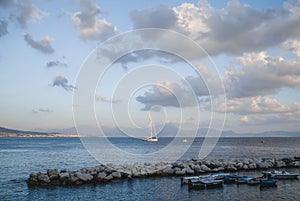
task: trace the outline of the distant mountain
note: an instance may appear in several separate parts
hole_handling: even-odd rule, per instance
[[[63,129],[48,129],[50,130],[42,129],[36,129],[32,131],[25,131],[6,128],[0,126],[0,137],[27,137],[25,136],[34,137],[78,137],[76,128],[72,127]],[[210,131],[211,136],[215,135],[217,137],[300,137],[300,132],[296,131],[295,132],[287,131],[272,131],[257,133],[237,133],[231,130],[227,131],[222,131],[221,136],[219,136],[219,131],[212,129]],[[150,133],[149,128],[140,129],[128,128],[123,128],[123,131],[118,128],[108,127],[102,127],[103,131],[107,137],[135,137],[144,138],[149,137]],[[178,131],[178,127],[174,124],[166,124],[159,134],[159,137],[174,137]],[[82,135],[86,133],[90,136],[99,136],[99,132],[98,128],[94,128],[89,126],[82,126],[78,128]],[[205,137],[209,128],[199,128],[197,132],[197,137]],[[187,137],[195,135],[191,131],[187,130],[183,130],[184,133]]]
[[[66,134],[68,135],[58,133],[56,132],[43,132],[31,131],[27,131],[12,129],[7,128],[3,127],[0,127],[0,137],[75,137],[78,135],[74,135]]]
[[[24,134],[30,133],[33,134],[41,134],[45,135],[49,133],[42,132],[38,132],[28,131],[19,130],[11,129],[3,127],[0,127],[0,132],[3,133],[9,133]]]

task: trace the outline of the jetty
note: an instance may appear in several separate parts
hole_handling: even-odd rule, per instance
[[[286,168],[300,168],[300,157],[294,156],[296,157],[283,158],[279,159],[273,158],[257,158],[233,159],[227,160],[221,159],[207,160],[193,159],[168,163],[162,162],[154,164],[148,163],[141,164],[139,163],[135,163],[131,165],[126,164],[122,165],[112,164],[100,165],[95,167],[69,171],[70,170],[63,170],[59,171],[56,169],[49,169],[44,173],[39,172],[30,174],[27,183],[29,187],[40,186],[75,186],[87,184],[101,184],[113,181],[117,181],[126,179],[130,179],[145,177],[183,176],[188,175],[199,175],[207,173],[222,172],[231,172],[242,171],[275,169]]]

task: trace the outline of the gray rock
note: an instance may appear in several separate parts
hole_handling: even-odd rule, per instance
[[[101,180],[105,180],[106,176],[107,176],[105,172],[100,172],[99,174],[98,172],[97,179],[101,181]]]
[[[113,172],[111,175],[114,177],[112,178],[121,179],[122,177],[122,176],[120,172]]]
[[[165,170],[164,168],[162,172],[165,174],[170,175],[172,175],[174,173],[174,169],[171,169],[173,168],[169,166],[165,168]]]
[[[89,181],[93,180],[93,176],[89,174],[85,173],[77,172],[76,171],[75,176],[84,182],[91,182]]]
[[[238,169],[242,169],[244,165],[242,162],[240,162],[236,164],[236,166]]]
[[[273,165],[271,161],[264,161],[262,162],[257,164],[258,167],[263,169],[267,169],[268,168],[273,167]]]
[[[112,174],[110,174],[104,178],[106,179],[104,180],[109,181],[113,179],[113,178]]]
[[[249,163],[248,168],[252,170],[256,169],[257,167],[257,165],[253,162],[254,163]]]
[[[227,170],[232,171],[237,171],[237,168],[232,164],[231,164],[227,166]]]
[[[56,169],[52,170],[47,169],[49,170],[47,170],[47,175],[48,175],[50,180],[52,181],[58,179],[59,177],[59,173]]]
[[[242,169],[247,170],[249,169],[249,165],[248,164],[244,164],[242,168]]]
[[[292,163],[293,167],[300,167],[300,161],[295,161]]]
[[[179,170],[175,171],[175,175],[185,175],[186,173],[185,169],[181,170]]]
[[[70,175],[69,174],[68,172],[64,172],[59,174],[59,178],[63,180],[68,179]]]
[[[45,183],[50,183],[51,182],[48,176],[49,175],[44,174],[40,174],[37,176],[37,180],[40,182]]]
[[[280,160],[281,161],[277,161],[276,164],[276,166],[280,168],[282,167],[286,167],[286,166],[285,162]]]
[[[189,167],[185,168],[186,170],[186,174],[194,174],[195,173],[194,170],[193,170]]]
[[[198,164],[196,165],[195,165],[192,167],[195,172],[198,173],[203,172],[200,166]]]
[[[202,170],[206,172],[208,172],[212,170],[204,164],[203,164],[200,166],[201,170]]]
[[[140,173],[136,167],[135,166],[132,170],[132,176],[135,177],[139,177],[140,175]]]
[[[79,178],[74,175],[75,174],[70,174],[69,181],[73,184],[75,184],[78,180],[79,182]]]

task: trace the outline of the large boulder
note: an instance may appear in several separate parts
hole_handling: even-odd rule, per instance
[[[170,175],[174,174],[174,168],[173,170],[171,166],[169,166],[167,167],[164,169],[163,168],[163,172],[162,170],[163,174]]]
[[[67,172],[63,172],[59,174],[59,178],[62,180],[67,180],[69,178],[70,174]]]
[[[52,169],[54,170],[49,169],[48,168],[47,173],[48,176],[51,181],[54,180],[58,179],[59,177],[59,171],[58,173],[57,169]]]
[[[49,175],[44,174],[40,174],[37,176],[37,180],[42,184],[49,184],[51,182],[48,176]]]
[[[181,170],[180,169],[175,171],[175,175],[185,175],[186,173],[185,168]]]
[[[193,171],[190,167],[186,167],[188,168],[185,168],[186,174],[194,174],[195,173],[194,170]]]
[[[105,172],[100,172],[99,174],[98,172],[97,179],[99,181],[104,181],[106,177],[107,176]]]
[[[84,183],[89,182],[93,180],[93,176],[89,174],[86,173],[76,172],[75,175],[78,179],[82,180]]]
[[[114,179],[121,179],[122,177],[121,173],[119,172],[114,172],[110,175],[112,175]]]
[[[208,172],[212,170],[204,164],[203,164],[200,166],[201,170],[202,170],[206,172]]]

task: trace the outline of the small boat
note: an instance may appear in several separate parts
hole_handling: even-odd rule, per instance
[[[267,187],[277,187],[277,180],[273,178],[269,178],[271,179],[261,179],[260,182],[260,189]]]
[[[290,173],[284,170],[281,171],[273,170],[274,171],[266,172],[263,173],[264,177],[269,178],[284,179],[297,179],[299,175],[300,174],[294,173]]]
[[[157,142],[158,140],[156,136],[152,136],[148,138],[147,137],[146,141],[151,142]]]
[[[241,177],[235,174],[234,175],[230,175],[224,176],[224,178],[223,179],[225,184],[229,184],[236,183],[236,181]]]
[[[254,176],[243,176],[238,178],[237,177],[236,183],[238,184],[242,184],[247,183],[247,181],[254,179]]]
[[[200,183],[199,180],[189,180],[188,183],[188,191],[195,190],[201,190],[206,188],[205,183],[204,185],[201,181]]]
[[[254,178],[247,180],[247,184],[250,185],[254,186],[255,185],[259,185],[261,182],[262,177],[261,179],[261,177],[258,177]]]
[[[222,180],[216,180],[213,178],[203,178],[205,179],[200,179],[200,181],[198,182],[205,184],[206,189],[220,188],[224,186],[223,185],[224,181]]]
[[[217,173],[219,174],[214,174],[210,176],[212,177],[216,180],[224,180],[225,177],[231,175],[228,173]]]
[[[212,175],[202,175],[200,176],[195,176],[181,177],[181,185],[186,184],[188,184],[190,182],[194,183],[200,181],[200,179],[202,179],[210,177]]]
[[[184,139],[183,142],[186,143],[189,141],[186,139]]]

